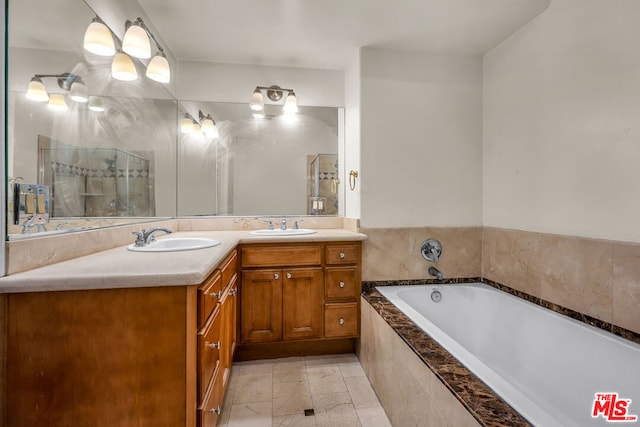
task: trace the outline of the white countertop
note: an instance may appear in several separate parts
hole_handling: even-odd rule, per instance
[[[247,231],[214,231],[180,232],[172,233],[170,237],[205,237],[221,241],[220,245],[214,247],[187,251],[165,252],[135,252],[127,250],[127,245],[0,278],[0,293],[11,293],[121,288],[194,285],[202,283],[209,275],[238,244],[259,243],[323,242],[340,241],[361,241],[367,239],[364,234],[338,229],[318,229],[316,233],[307,235],[267,237],[251,234]]]

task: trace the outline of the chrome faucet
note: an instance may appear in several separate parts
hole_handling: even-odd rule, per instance
[[[45,232],[47,231],[44,224],[40,223],[35,223],[34,225],[34,220],[36,219],[36,215],[31,215],[31,216],[27,218],[23,224],[22,234],[26,234],[30,233],[30,229],[34,227],[37,227],[37,232]]]
[[[429,266],[428,273],[431,275],[435,277],[439,280],[443,280],[444,278],[444,276],[442,272],[435,267],[433,266],[431,266],[430,268]]]
[[[286,219],[282,218],[284,219],[281,220],[280,229],[284,231],[285,230],[287,230],[287,223]]]
[[[144,229],[140,232],[132,232],[132,234],[136,235],[136,239],[134,243],[135,247],[141,247],[149,244],[155,241],[155,237],[154,234],[159,231],[165,232],[166,234],[170,234],[173,232],[167,228],[161,227],[151,228],[149,231],[144,230]]]

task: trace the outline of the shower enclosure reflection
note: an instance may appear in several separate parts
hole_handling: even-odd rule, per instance
[[[39,149],[39,184],[47,185],[51,190],[51,217],[78,217],[155,216],[153,196],[153,179],[150,168],[150,160],[142,156],[116,148],[83,148],[73,147],[55,148],[43,145]]]

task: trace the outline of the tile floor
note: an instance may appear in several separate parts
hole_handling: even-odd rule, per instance
[[[218,422],[218,427],[251,427],[270,426],[392,427],[356,356],[352,354],[313,356],[234,363],[231,378]],[[305,409],[313,409],[314,415],[305,416]]]

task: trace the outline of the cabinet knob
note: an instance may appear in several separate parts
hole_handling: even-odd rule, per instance
[[[339,287],[342,288],[346,287],[345,286],[345,283],[341,281],[339,283]]]
[[[213,408],[208,412],[211,412],[213,414],[218,414],[218,416],[221,412],[221,406],[220,408],[219,404],[217,408]]]
[[[343,325],[345,321],[343,320],[345,319],[341,318],[339,320],[339,324],[342,325]]]
[[[279,279],[279,274],[277,273],[274,274],[274,279],[277,279],[275,280]]]
[[[215,349],[220,349],[221,347],[221,342],[219,341],[216,343],[210,343],[208,344],[210,348]]]
[[[342,259],[344,259],[346,255],[344,254],[346,253],[340,252],[339,254],[339,258]]]
[[[230,295],[233,296],[237,294],[238,290],[237,288],[234,288],[230,290]]]
[[[289,280],[290,279],[292,278],[292,274],[291,273],[287,273],[286,276]]]
[[[208,294],[212,297],[214,297],[220,299],[222,295],[222,290],[219,290],[221,291],[210,293],[212,294]]]

